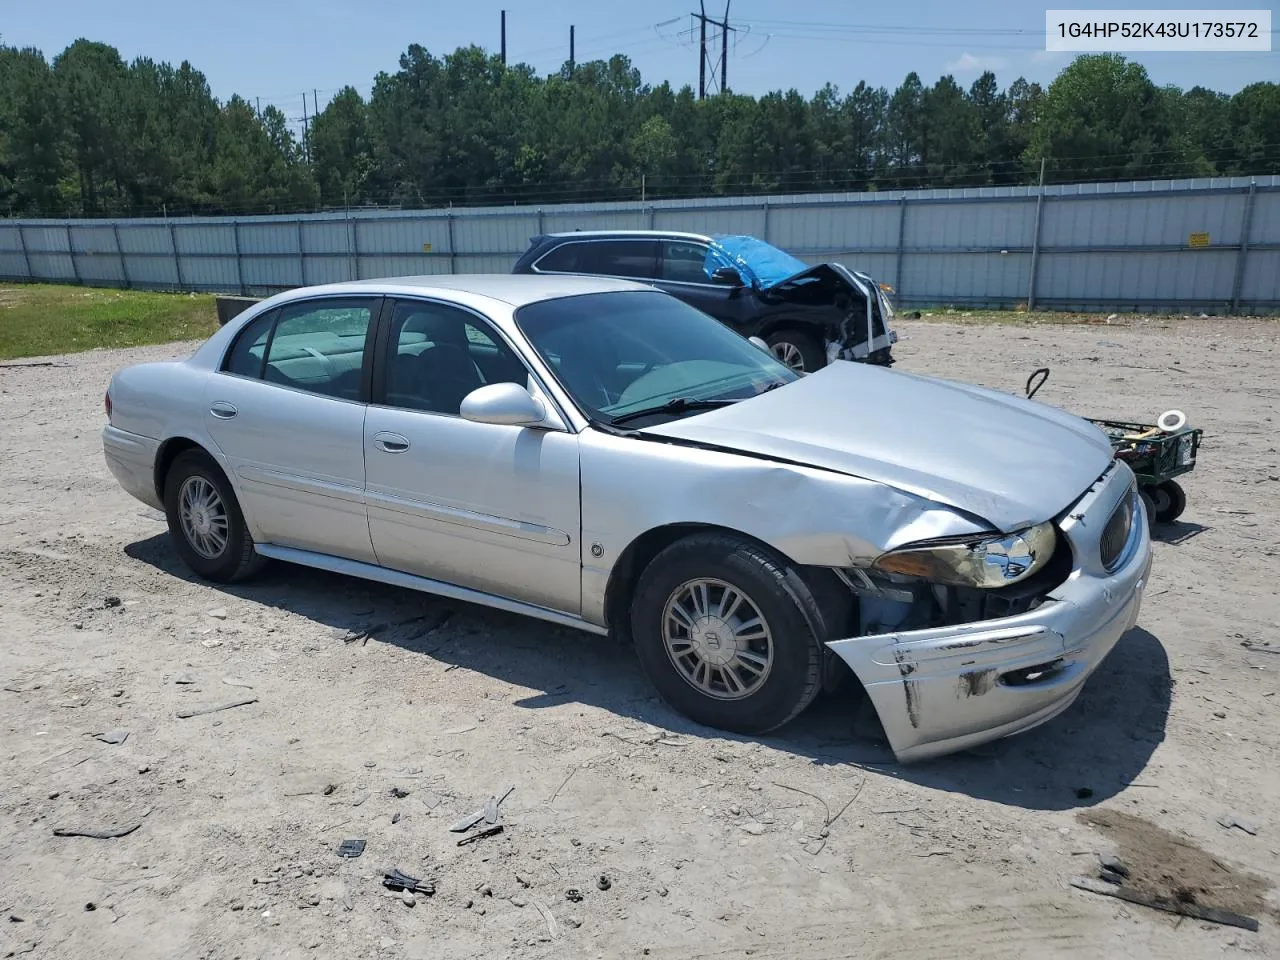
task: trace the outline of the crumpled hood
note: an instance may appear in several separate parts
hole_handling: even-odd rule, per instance
[[[1077,499],[1105,470],[1114,455],[1108,439],[1097,427],[1082,419],[1043,404],[996,391],[839,360],[780,389],[731,405],[642,430],[644,434],[669,437],[808,464],[881,483],[975,514],[1005,533],[1053,518]]]

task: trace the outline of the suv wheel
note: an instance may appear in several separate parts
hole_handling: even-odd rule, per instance
[[[771,351],[776,358],[798,374],[812,372],[826,365],[826,356],[822,345],[811,335],[792,330],[781,330],[769,335],[766,339]]]

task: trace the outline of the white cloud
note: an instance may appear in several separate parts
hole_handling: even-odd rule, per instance
[[[980,74],[989,70],[995,72],[1007,66],[1008,62],[1005,58],[994,56],[976,56],[966,51],[956,60],[946,64],[945,68],[949,73],[966,74]]]
[[[1060,51],[1041,50],[1034,51],[1031,55],[1031,60],[1036,63],[1053,65],[1058,64],[1064,65],[1071,59],[1072,54]]]

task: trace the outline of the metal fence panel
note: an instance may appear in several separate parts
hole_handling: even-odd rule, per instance
[[[265,294],[292,287],[362,278],[469,272],[507,272],[535,234],[574,230],[651,228],[706,233],[752,233],[810,262],[835,258],[894,286],[902,305],[981,304],[1011,306],[1029,301],[1089,309],[1280,309],[1280,176],[1019,187],[944,189],[901,192],[664,200],[399,212],[366,210],[298,216],[118,220],[36,220],[0,222],[0,280],[40,280],[159,289]]]

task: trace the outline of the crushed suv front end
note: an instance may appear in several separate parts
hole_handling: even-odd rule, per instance
[[[911,762],[964,749],[1038,726],[1069,707],[1121,636],[1136,623],[1153,555],[1146,520],[1132,472],[1118,461],[1055,521],[1060,546],[1056,557],[1034,580],[1044,588],[1038,591],[964,591],[906,578],[871,578],[863,571],[841,571],[842,577],[858,596],[862,635],[833,641],[827,645],[855,672],[868,694],[897,758]],[[968,619],[956,609],[965,604],[969,615],[978,612],[978,619]]]

